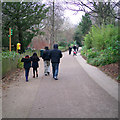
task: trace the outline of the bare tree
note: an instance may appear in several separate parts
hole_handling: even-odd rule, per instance
[[[54,42],[57,42],[58,40],[58,36],[59,30],[60,30],[62,25],[64,21],[64,17],[63,10],[60,9],[62,9],[61,4],[58,4],[58,2],[55,2],[54,5],[54,19],[53,16],[53,2],[49,1],[47,1],[47,5],[49,8],[49,12],[47,14],[47,19],[43,21],[44,25],[44,31],[45,33],[44,38],[46,41],[47,39],[50,45],[52,40],[53,42],[53,28],[54,30]],[[54,27],[53,24],[53,19],[54,21]]]
[[[65,2],[67,5],[67,7],[66,8],[70,10],[75,11],[76,13],[80,11],[85,11],[83,12],[87,13],[98,21],[99,21],[100,26],[103,23],[110,23],[115,19],[116,19],[120,20],[120,17],[117,15],[119,15],[119,11],[118,10],[120,6],[120,2],[112,2],[109,0],[109,2],[97,2],[93,0],[91,3],[89,0],[88,1],[84,1],[84,2],[81,0],[65,0]]]

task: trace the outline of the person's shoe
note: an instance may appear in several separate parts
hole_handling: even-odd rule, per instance
[[[53,78],[56,80],[58,80],[58,78],[56,77]]]
[[[35,76],[38,77],[38,74]]]
[[[46,76],[49,74],[45,73],[45,77]]]
[[[28,80],[25,81],[28,82]]]
[[[49,74],[51,73],[47,72],[48,75],[51,75]]]
[[[35,76],[32,77],[35,78]]]

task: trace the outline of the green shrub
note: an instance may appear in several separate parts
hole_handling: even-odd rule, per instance
[[[118,27],[116,27],[113,25],[104,25],[100,27],[96,26],[92,26],[90,31],[84,38],[84,47],[82,47],[81,54],[82,55],[86,57],[87,57],[87,62],[91,64],[96,66],[109,64],[117,62],[120,58],[120,35],[118,33]]]
[[[21,62],[21,57],[19,60],[18,58],[17,68],[18,68],[22,69],[23,67],[23,62]]]
[[[66,47],[67,46],[67,42],[65,41],[61,41],[57,44],[60,46]]]
[[[92,65],[97,66],[101,66],[113,63],[117,62],[117,61],[112,55],[107,53],[104,51],[105,52],[99,55],[98,53],[98,56],[93,58],[91,57],[87,58],[87,62]]]
[[[14,51],[8,52],[10,51],[3,52],[2,50],[2,58],[6,58],[13,59],[13,60],[17,57],[20,55]]]
[[[63,52],[68,50],[68,47],[59,46],[58,49],[62,51]]]
[[[82,55],[86,57],[87,57],[87,50],[86,46],[83,46],[81,50],[81,55]]]
[[[87,49],[88,49],[92,48],[92,44],[91,33],[89,31],[89,35],[88,33],[84,38],[84,43]]]
[[[94,51],[90,52],[89,52],[87,56],[88,60],[90,58],[94,58],[100,55],[100,52]]]
[[[116,42],[119,41],[118,27],[116,27],[113,25],[104,25],[100,27],[96,26],[92,26],[90,31],[84,38],[84,46],[88,47],[86,48],[88,49],[92,48],[91,47],[99,51],[106,49],[109,47],[112,47],[110,46],[114,47],[116,46]]]

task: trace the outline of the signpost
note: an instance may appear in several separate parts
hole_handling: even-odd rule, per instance
[[[11,28],[9,28],[9,51],[11,51]]]
[[[10,26],[9,31],[9,36],[8,34],[9,38],[9,51],[11,51],[11,35],[13,35],[13,31]]]

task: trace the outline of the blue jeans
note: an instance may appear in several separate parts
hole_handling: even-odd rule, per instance
[[[53,78],[57,77],[58,75],[59,63],[52,63],[52,66]]]
[[[25,73],[26,81],[28,81],[29,72],[29,68],[27,69],[25,69]]]

